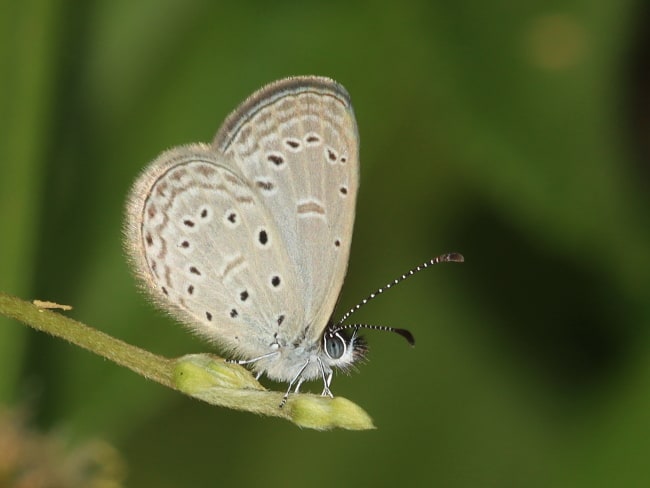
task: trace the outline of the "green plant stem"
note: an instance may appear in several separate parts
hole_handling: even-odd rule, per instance
[[[365,411],[350,401],[340,397],[332,399],[309,394],[292,394],[284,407],[279,407],[283,393],[267,391],[258,383],[248,370],[238,365],[226,363],[222,358],[207,354],[195,354],[173,359],[163,357],[126,343],[107,334],[48,309],[40,308],[34,304],[0,292],[0,313],[39,330],[63,339],[112,361],[158,383],[214,405],[266,415],[285,418],[301,426],[321,430],[340,428],[358,430],[373,429],[372,421]]]
[[[8,317],[13,318],[36,329],[66,340],[76,345],[130,369],[143,376],[171,388],[175,388],[173,384],[173,361],[124,342],[89,326],[47,309],[40,308],[33,304],[0,292],[0,312]]]

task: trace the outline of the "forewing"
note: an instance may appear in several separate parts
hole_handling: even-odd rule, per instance
[[[333,80],[316,77],[297,77],[272,83],[254,94],[229,116],[214,140],[215,149],[226,156],[226,160],[236,165],[235,171],[243,175],[268,211],[289,254],[289,265],[296,278],[304,319],[303,323],[292,321],[293,334],[312,341],[317,340],[333,311],[346,273],[354,220],[359,168],[357,127],[347,91]]]

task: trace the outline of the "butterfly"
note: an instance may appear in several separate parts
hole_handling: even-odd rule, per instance
[[[413,337],[407,330],[361,324],[344,324],[331,318],[347,271],[359,183],[359,134],[349,95],[343,86],[326,77],[306,76],[282,79],[257,90],[226,118],[211,144],[191,144],[166,150],[145,169],[134,184],[126,204],[125,248],[142,286],[160,307],[201,336],[217,344],[239,364],[248,364],[255,373],[289,384],[282,406],[292,390],[298,391],[304,381],[322,378],[323,395],[333,396],[330,389],[334,368],[346,369],[366,355],[366,343],[357,333],[361,327],[397,332],[413,344]],[[460,255],[448,254],[436,260],[458,260]]]

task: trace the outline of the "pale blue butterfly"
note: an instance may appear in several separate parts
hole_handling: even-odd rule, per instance
[[[356,334],[359,327],[395,331],[413,343],[413,336],[407,330],[361,324],[342,324],[364,302],[382,292],[381,288],[335,323],[331,319],[346,273],[352,235],[359,178],[359,142],[357,126],[347,91],[333,80],[320,77],[293,77],[274,82],[257,91],[226,119],[211,145],[192,144],[167,150],[151,163],[138,178],[128,199],[125,230],[127,251],[142,284],[158,305],[200,335],[214,341],[243,364],[250,364],[255,372],[290,384],[283,402],[293,387],[297,391],[303,381],[321,377],[324,384],[323,395],[332,396],[329,388],[334,368],[346,369],[366,353],[365,341]],[[433,259],[421,267],[441,261],[462,261],[462,256],[452,253]],[[413,274],[419,267],[389,284],[387,288]]]

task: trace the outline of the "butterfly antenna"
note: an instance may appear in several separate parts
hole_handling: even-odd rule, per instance
[[[413,334],[409,331],[405,329],[395,328],[394,327],[354,323],[356,324],[347,324],[336,327],[331,333],[335,333],[338,331],[348,329],[354,329],[355,334],[358,329],[366,329],[382,331],[386,331],[395,333],[405,338],[411,346],[415,346],[415,340]]]
[[[383,330],[395,332],[403,336],[413,345],[414,342],[412,334],[404,329],[395,329],[390,327],[380,326],[366,326],[362,324],[348,325],[342,326],[343,323],[353,314],[370,301],[385,291],[398,284],[417,273],[433,265],[443,262],[464,262],[464,257],[459,253],[448,253],[429,260],[410,270],[369,295],[343,315],[341,319],[336,324],[335,330],[346,328],[368,328],[378,330]]]

